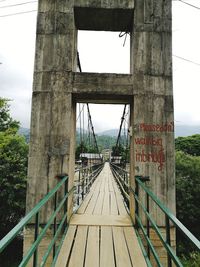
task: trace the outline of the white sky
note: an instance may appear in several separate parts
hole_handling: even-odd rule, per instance
[[[1,16],[18,12],[36,10],[37,8],[37,3],[31,3],[24,5],[20,5],[16,7],[2,8],[4,6],[21,3],[30,2],[26,0],[0,0],[0,60],[3,64],[0,65],[0,96],[12,99],[11,108],[12,116],[21,122],[23,127],[29,127],[30,121],[31,100],[35,42],[36,20],[36,12],[6,17]],[[200,19],[200,9],[196,9],[177,1],[173,1],[173,54],[190,60],[199,64],[198,66],[173,56],[174,81],[175,121],[179,124],[188,124],[200,125],[200,29],[199,31]],[[108,34],[108,33],[85,35],[79,33],[79,51],[83,71],[106,72],[112,72],[125,73],[129,72],[129,43],[127,38],[126,46],[123,47],[124,38],[119,38],[117,33]],[[97,131],[119,127],[123,107],[118,108],[117,106],[112,109],[107,105],[102,108],[95,106],[91,107],[91,114]],[[199,7],[200,7],[200,0],[184,0]],[[103,56],[99,51],[105,52],[106,49],[109,53]]]

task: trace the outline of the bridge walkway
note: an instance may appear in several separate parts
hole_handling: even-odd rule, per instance
[[[111,171],[108,163],[106,163],[103,170],[93,184],[89,193],[76,213],[72,217],[69,228],[60,252],[56,265],[56,267],[138,267],[146,267],[146,263],[141,250],[129,215],[125,207],[122,197]]]

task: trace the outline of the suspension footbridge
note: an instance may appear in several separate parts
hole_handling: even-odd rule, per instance
[[[113,176],[108,163],[106,163],[102,171],[91,187],[90,191],[78,210],[72,217],[69,223],[69,228],[55,266],[73,266],[80,267],[84,266],[109,267],[119,266],[124,267],[138,266],[142,267],[147,266],[136,236],[130,217],[125,207],[123,199],[116,182]]]
[[[174,141],[174,117],[172,75],[172,51],[171,47],[172,33],[172,23],[171,1],[162,0],[152,1],[136,0],[110,1],[88,0],[48,1],[42,0],[38,2],[37,31],[32,106],[32,112],[29,157],[26,215],[0,242],[0,253],[4,253],[15,238],[21,238],[23,242],[23,256],[18,266],[57,266],[61,267],[110,266],[125,267],[160,266],[183,266],[176,253],[176,229],[183,234],[196,249],[200,249],[200,243],[192,234],[176,217]],[[117,73],[92,73],[82,72],[78,55],[78,30],[110,31],[119,32],[119,36],[130,36],[130,72],[125,74]],[[127,153],[122,164],[110,161],[110,167],[102,161],[95,134],[88,103],[105,104],[121,104],[125,105],[115,148],[112,156],[117,156],[120,150],[120,135],[123,131],[123,123],[126,119],[126,106],[129,106],[130,119],[128,119],[129,139],[124,141],[125,151],[129,151],[129,172],[126,167]],[[87,140],[89,145],[94,145],[95,151],[99,160],[88,166],[85,162],[77,171],[75,164],[76,110],[79,103],[87,103],[89,133],[86,139],[83,124],[80,119],[80,129],[81,143]],[[109,61],[105,57],[105,64]]]

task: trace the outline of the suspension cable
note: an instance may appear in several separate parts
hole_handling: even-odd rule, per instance
[[[94,139],[94,143],[97,150],[98,155],[99,153],[99,157],[101,160],[101,157],[98,146],[95,133],[94,131],[94,127],[92,122],[89,106],[88,102],[87,104],[88,116],[90,123],[92,131],[92,134]]]
[[[99,155],[99,159],[101,159],[101,157],[98,146],[95,133],[94,131],[94,127],[92,122],[89,106],[88,102],[87,104],[88,118],[89,122],[88,120],[88,125],[90,124],[92,131],[93,138],[94,140],[94,144],[96,148],[97,152]],[[79,71],[82,72],[81,64],[78,50],[77,53],[77,62]],[[90,132],[89,134],[89,142],[90,140]],[[83,124],[84,126],[84,121]],[[83,113],[84,115],[84,112]]]
[[[123,123],[125,118],[126,108],[127,105],[125,104],[122,117],[121,120],[121,122],[119,130],[117,139],[115,147],[115,152],[116,150],[120,140],[121,132]]]

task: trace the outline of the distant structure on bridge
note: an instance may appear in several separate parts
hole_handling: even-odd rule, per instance
[[[40,199],[56,185],[57,181],[54,177],[58,174],[63,173],[69,174],[69,189],[73,187],[75,163],[76,104],[81,102],[92,103],[114,103],[130,105],[131,125],[130,164],[130,186],[135,187],[135,175],[149,176],[150,180],[149,185],[152,191],[175,213],[175,174],[174,151],[174,117],[172,79],[172,47],[171,43],[172,31],[171,1],[161,0],[154,1],[136,0],[110,0],[104,1],[96,0],[40,1],[38,4],[37,32],[32,105],[32,111],[29,158],[27,195],[27,212],[31,210]],[[81,73],[77,72],[77,30],[112,31],[130,33],[131,46],[130,53],[130,74]],[[151,211],[155,214],[157,224],[165,232],[165,218],[154,206]],[[48,219],[53,207],[50,203],[47,209],[43,210],[40,215],[40,224],[45,223]],[[130,211],[133,221],[135,220],[135,206],[133,193],[130,193]],[[24,248],[29,243],[33,235],[30,223],[30,231],[26,231]],[[68,205],[68,213],[72,212],[73,200],[69,196]],[[156,233],[152,230],[150,234],[159,250],[159,243],[154,237]],[[163,262],[166,262],[166,255],[163,255]],[[159,253],[162,255],[162,249]]]
[[[80,156],[81,162],[82,160],[83,165],[87,166],[90,165],[98,164],[102,163],[103,159],[103,155],[102,154],[90,153],[81,153]]]

